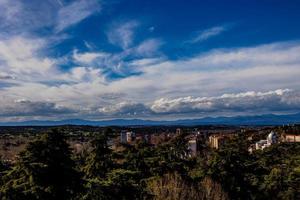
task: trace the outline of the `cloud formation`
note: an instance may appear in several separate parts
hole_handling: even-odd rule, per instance
[[[43,102],[37,101],[33,102],[29,100],[23,99],[16,99],[15,101],[11,102],[4,102],[4,104],[1,104],[0,109],[0,116],[5,117],[23,117],[42,116],[65,115],[69,114],[73,112],[71,109],[67,108],[64,107],[52,102]]]
[[[6,30],[1,32],[1,34],[20,34],[27,33],[38,30],[42,28],[49,28],[53,29],[57,32],[59,32],[78,23],[92,15],[100,11],[101,7],[98,0],[81,0],[75,1],[68,3],[64,1],[42,0],[44,1],[35,0],[27,1],[17,0],[13,1],[9,0],[0,0],[0,28]]]
[[[106,78],[109,79],[113,78],[114,79],[121,77],[127,77],[138,74],[142,73],[137,64],[144,64],[140,61],[153,60],[151,61],[158,60],[157,56],[161,56],[160,48],[163,43],[160,39],[156,38],[146,38],[140,42],[136,42],[133,44],[129,44],[128,40],[133,40],[134,30],[130,30],[131,34],[130,39],[127,38],[128,35],[113,38],[120,42],[116,42],[116,45],[121,44],[124,42],[128,45],[121,45],[122,49],[116,52],[94,51],[90,50],[86,52],[79,52],[76,48],[73,52],[72,58],[75,63],[101,69],[101,70]],[[124,26],[130,26],[127,24],[131,24],[134,22],[130,21],[124,24],[120,25],[122,30]],[[114,33],[111,34],[114,35]],[[108,41],[111,42],[111,40]]]
[[[299,94],[297,90],[299,83],[299,59],[298,54],[300,47],[299,42],[276,43],[247,48],[225,49],[219,49],[186,59],[173,61],[163,57],[147,57],[147,54],[140,53],[141,57],[137,57],[127,62],[123,61],[126,51],[116,54],[110,54],[106,52],[83,52],[73,51],[71,59],[78,64],[66,72],[59,69],[59,59],[46,57],[41,53],[45,43],[42,39],[32,43],[32,39],[24,38],[12,38],[0,42],[1,79],[2,83],[8,85],[0,90],[0,95],[4,96],[2,113],[13,116],[13,112],[8,112],[5,107],[10,110],[14,107],[26,116],[34,113],[38,116],[44,117],[39,110],[48,109],[49,115],[54,112],[58,115],[71,117],[80,116],[96,119],[119,117],[151,117],[176,115],[185,116],[199,116],[222,114],[271,112],[299,112]],[[120,62],[126,65],[128,70],[139,70],[141,74],[113,80],[108,79],[105,74],[109,63],[113,66]],[[52,102],[50,103],[35,103],[20,104],[12,104],[4,102],[14,102],[18,99],[26,99],[32,102]],[[276,90],[283,86],[290,89],[284,90]],[[61,105],[64,109],[58,109],[55,105]],[[231,91],[231,94],[224,94],[223,91]],[[109,93],[113,98],[106,98]],[[66,110],[67,116],[61,112]],[[198,97],[193,97],[196,93]]]
[[[187,42],[189,43],[197,43],[202,42],[211,38],[217,36],[230,29],[232,25],[226,24],[221,26],[216,26],[200,31],[198,31],[197,35],[192,39]]]
[[[36,12],[27,12],[35,8],[37,3],[18,1],[14,4],[6,0],[0,0],[0,96],[3,97],[0,102],[0,120],[20,119],[75,118],[100,119],[123,117],[128,118],[164,118],[171,117],[178,118],[260,113],[291,113],[300,111],[299,79],[300,71],[300,41],[275,42],[248,47],[225,48],[215,49],[184,57],[173,59],[164,52],[165,38],[160,38],[149,30],[148,26],[143,26],[142,22],[134,19],[128,20],[110,21],[109,26],[102,26],[104,37],[102,43],[93,43],[85,40],[80,41],[81,45],[71,43],[71,48],[66,53],[56,52],[56,45],[64,46],[63,42],[71,38],[73,28],[77,25],[103,9],[98,1],[94,0],[82,1],[43,1]],[[218,35],[230,29],[226,25],[215,27],[202,31],[190,42],[197,43]],[[144,33],[143,37],[139,36],[145,27]],[[107,43],[107,48],[102,47],[103,43]],[[39,35],[39,31],[47,34]]]
[[[55,28],[57,32],[61,31],[80,22],[91,15],[99,11],[100,11],[100,5],[98,1],[96,0],[78,0],[66,5],[61,7],[58,12],[57,20]]]
[[[17,36],[15,37],[11,37],[7,39],[0,40],[0,68],[2,73],[8,74],[12,77],[15,77],[22,80],[40,78],[44,77],[50,71],[55,71],[55,59],[39,56],[40,50],[44,48],[46,44],[46,41],[41,39],[33,39],[22,37]]]
[[[110,29],[107,33],[108,41],[114,45],[120,46],[121,48],[126,49],[130,47],[132,45],[134,38],[135,29],[138,27],[139,23],[135,20],[131,20],[131,21],[116,23],[110,27]]]
[[[174,99],[165,99],[163,98],[155,101],[151,107],[152,110],[157,113],[168,113],[172,114],[177,113],[181,114],[184,113],[193,113],[197,112],[204,113],[248,113],[263,113],[271,111],[275,112],[282,111],[292,111],[296,110],[300,108],[300,93],[296,92],[286,89],[277,89],[279,90],[264,92],[257,92],[251,91],[242,93],[230,94],[224,94],[220,96],[214,97],[190,97],[192,96],[178,98]]]

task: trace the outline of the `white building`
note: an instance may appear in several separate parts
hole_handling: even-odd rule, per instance
[[[277,143],[277,138],[275,132],[271,131],[268,136],[267,139],[267,143],[270,145]]]
[[[266,139],[267,140],[261,140],[255,143],[255,149],[258,150],[262,150],[268,147],[269,147],[274,144],[277,143],[277,137],[275,133],[276,132],[271,131],[268,135]]]
[[[255,143],[255,149],[257,150],[261,149],[259,150],[263,150],[266,146],[267,147],[268,144],[266,143],[268,143],[267,140],[261,140]]]

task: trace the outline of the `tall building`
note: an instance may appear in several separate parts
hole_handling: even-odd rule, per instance
[[[120,134],[120,143],[127,143],[127,131],[123,130],[122,130]]]
[[[196,156],[197,154],[197,139],[195,138],[191,139],[188,141],[188,148],[190,156]]]
[[[230,135],[226,136],[228,135],[212,135],[210,136],[209,137],[209,144],[211,148],[219,149],[226,141],[226,140],[230,138]]]

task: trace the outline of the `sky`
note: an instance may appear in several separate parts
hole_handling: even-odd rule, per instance
[[[52,120],[73,119],[99,120],[120,118],[127,119],[144,119],[167,120],[224,116],[300,113],[300,1],[294,0],[188,0],[143,0],[33,0],[29,1],[19,0],[0,0],[0,121]]]

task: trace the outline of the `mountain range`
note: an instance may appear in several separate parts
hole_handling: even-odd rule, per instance
[[[94,121],[79,119],[71,119],[56,121],[42,121],[38,120],[17,122],[0,122],[0,126],[46,126],[69,125],[80,125],[103,126],[155,126],[180,125],[184,126],[207,125],[274,125],[293,124],[300,123],[300,113],[295,113],[297,114],[282,115],[268,114],[264,115],[246,116],[224,117],[210,117],[195,119],[184,119],[169,121],[150,120],[136,119],[118,119],[108,120]]]

